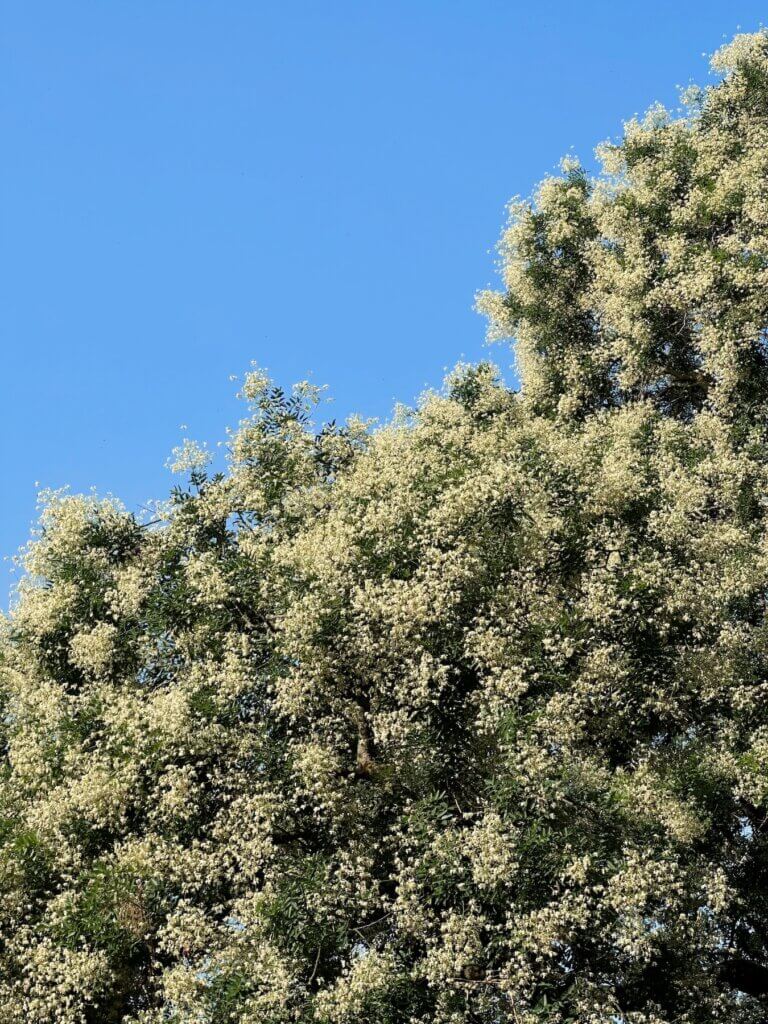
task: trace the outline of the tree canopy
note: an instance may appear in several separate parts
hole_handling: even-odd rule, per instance
[[[176,455],[187,477],[153,521],[142,521],[112,500],[52,494],[25,555],[26,575],[0,641],[3,757],[0,779],[0,1019],[8,1024],[677,1024],[759,1024],[768,1016],[768,35],[739,36],[715,56],[718,83],[689,95],[683,115],[656,108],[602,148],[603,171],[593,178],[572,161],[513,210],[500,246],[504,288],[479,300],[496,336],[515,338],[522,386],[508,389],[491,366],[459,367],[437,392],[377,430],[360,421],[313,427],[317,391],[305,383],[285,393],[254,369],[242,384],[248,415],[230,436],[227,469],[213,473],[202,450],[187,442]]]

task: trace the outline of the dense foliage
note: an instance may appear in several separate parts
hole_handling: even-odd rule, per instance
[[[694,96],[682,118],[656,110],[603,150],[606,171],[594,180],[573,164],[544,182],[532,203],[516,205],[501,247],[505,290],[481,299],[497,334],[516,337],[523,388],[513,393],[485,366],[458,369],[438,393],[378,431],[356,422],[315,432],[310,420],[317,395],[306,385],[284,395],[256,370],[243,383],[250,413],[230,439],[228,471],[215,475],[191,443],[177,453],[190,484],[175,491],[159,522],[141,522],[111,501],[53,495],[26,556],[27,576],[2,638],[3,766],[0,781],[0,1019],[8,1024],[406,1024],[610,1024],[758,1024],[768,1010],[768,36],[740,36],[716,57],[719,83]]]

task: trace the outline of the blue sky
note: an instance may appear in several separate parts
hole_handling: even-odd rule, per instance
[[[332,415],[388,416],[395,401],[409,401],[459,359],[485,356],[483,321],[472,311],[474,292],[494,281],[494,249],[509,198],[530,190],[570,150],[590,161],[594,145],[656,99],[674,104],[677,84],[707,80],[706,54],[738,30],[757,29],[766,7],[755,2],[523,3],[464,0],[265,2],[258,0],[70,0],[66,3],[7,0],[0,9],[0,128],[4,145],[0,177],[0,322],[4,385],[0,407],[3,477],[0,553],[10,555],[26,539],[34,513],[36,485],[116,493],[132,508],[166,494],[172,481],[163,463],[183,434],[214,443],[241,414],[229,375],[242,373],[254,359],[284,384],[306,377],[330,385]],[[2,563],[0,607],[12,578]],[[510,353],[496,348],[492,354],[507,368]]]

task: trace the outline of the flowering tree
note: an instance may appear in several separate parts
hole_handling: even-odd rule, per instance
[[[141,522],[111,501],[53,495],[26,556],[27,574],[1,640],[3,768],[0,784],[0,1019],[9,1024],[433,1024],[705,1024],[759,1024],[768,1015],[768,349],[768,36],[740,36],[715,57],[720,83],[694,96],[683,118],[655,110],[603,150],[605,172],[593,181],[575,164],[542,184],[533,202],[516,205],[501,245],[504,291],[480,298],[496,334],[516,338],[522,388],[510,392],[489,365],[459,368],[438,393],[376,432],[357,421],[315,432],[310,419],[318,395],[306,384],[285,395],[256,370],[244,382],[249,414],[231,438],[228,470],[212,474],[203,452],[188,444],[177,454],[188,475],[156,522]]]

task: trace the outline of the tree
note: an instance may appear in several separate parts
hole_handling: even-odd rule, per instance
[[[768,35],[739,36],[714,59],[722,80],[694,97],[681,118],[656,109],[603,150],[604,172],[594,180],[573,163],[542,184],[533,202],[516,205],[501,247],[505,291],[480,299],[497,335],[516,338],[521,391],[505,388],[491,366],[461,367],[417,408],[376,431],[357,421],[316,431],[309,420],[318,395],[305,384],[286,395],[255,370],[242,388],[251,411],[231,439],[228,471],[212,474],[201,451],[187,444],[177,459],[190,473],[155,523],[139,521],[113,501],[52,495],[26,557],[27,575],[2,640],[3,766],[0,799],[0,1020],[36,1024],[309,1024],[524,1024],[753,1024],[768,1019],[768,445]]]

